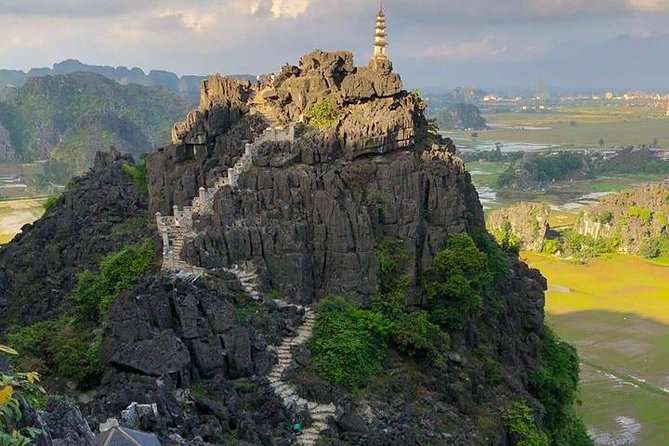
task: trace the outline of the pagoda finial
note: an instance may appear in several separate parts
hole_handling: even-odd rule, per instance
[[[374,43],[374,49],[372,58],[369,65],[376,68],[392,68],[386,54],[387,41],[385,13],[383,5],[383,1],[381,1],[379,11],[377,15],[376,21]]]

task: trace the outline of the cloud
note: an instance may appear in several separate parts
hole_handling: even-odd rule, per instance
[[[669,0],[629,0],[629,3],[632,8],[638,11],[649,12],[665,12],[669,11]]]
[[[444,58],[460,60],[475,59],[483,59],[492,58],[504,54],[507,50],[506,46],[498,47],[494,45],[492,36],[487,36],[481,40],[472,42],[465,42],[455,45],[444,44],[431,46],[425,49],[420,55],[425,57],[442,59]]]
[[[402,0],[386,0],[389,9],[399,10],[405,19],[420,21],[425,23],[469,21],[474,22],[491,22],[498,23],[544,21],[572,19],[617,17],[632,13],[669,13],[669,0],[503,0],[470,0],[463,2],[452,0],[413,0],[409,2]]]
[[[149,8],[157,2],[149,0],[59,0],[0,0],[0,15],[23,15],[46,16],[102,16],[124,14]]]
[[[274,70],[283,63],[297,61],[300,55],[317,47],[326,50],[347,49],[353,51],[358,63],[364,64],[371,52],[372,31],[379,0],[0,0],[0,68],[27,68],[48,65],[67,58],[77,58],[90,64],[139,66],[145,69],[167,69],[183,74],[236,73],[240,72],[257,73]],[[669,0],[439,0],[384,0],[389,26],[390,56],[405,79],[451,79],[442,75],[456,61],[460,67],[482,65],[495,68],[502,63],[522,63],[554,50],[554,44],[565,39],[587,42],[601,41],[622,32],[638,35],[643,32],[654,33],[667,29]]]
[[[304,13],[309,7],[311,3],[311,0],[273,0],[272,2],[271,11],[274,17],[277,18],[285,17],[294,18]]]

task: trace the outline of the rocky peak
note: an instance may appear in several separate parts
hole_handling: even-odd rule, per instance
[[[251,92],[250,89],[251,85],[248,80],[241,80],[231,77],[225,77],[218,74],[202,82],[202,84],[199,110],[205,111],[210,109],[215,105],[234,106],[241,109],[248,101]]]
[[[264,116],[268,124],[276,126],[303,123],[310,124],[310,116],[317,105],[325,100],[335,118],[329,124],[318,129],[334,138],[349,159],[372,153],[385,153],[410,146],[423,138],[428,130],[424,113],[425,106],[418,96],[404,91],[400,76],[393,72],[390,64],[356,68],[352,53],[346,51],[328,52],[317,50],[301,57],[298,66],[285,64],[277,75],[264,76],[252,86],[249,82],[216,75],[203,83],[199,108],[191,112],[185,121],[175,124],[172,135],[172,143],[196,145],[215,144],[216,138],[224,133],[243,116],[248,113]]]

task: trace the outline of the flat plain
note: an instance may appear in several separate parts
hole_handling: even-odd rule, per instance
[[[548,322],[564,340],[577,346],[581,360],[581,412],[588,427],[599,445],[626,445],[651,446],[667,444],[669,425],[666,421],[669,405],[669,267],[653,264],[634,256],[614,255],[592,260],[584,266],[541,254],[523,253],[522,257],[533,267],[540,269],[549,282],[546,307]]]

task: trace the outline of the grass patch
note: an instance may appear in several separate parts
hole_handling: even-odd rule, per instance
[[[49,196],[44,202],[42,205],[44,209],[45,213],[50,211],[56,205],[58,201],[58,197],[54,196]]]
[[[317,101],[309,110],[306,115],[309,126],[322,130],[326,130],[333,127],[338,123],[342,113],[342,109],[331,96],[324,96]]]
[[[133,183],[135,187],[140,193],[140,194],[145,196],[148,195],[147,174],[147,168],[145,163],[137,165],[124,165],[123,168],[124,172],[131,176]]]
[[[543,424],[549,434],[553,446],[589,446],[593,444],[589,438],[582,422],[574,413],[574,408],[579,377],[579,359],[575,348],[565,342],[561,342],[549,328],[545,327],[542,336],[542,344],[540,354],[540,367],[530,374],[530,392],[544,405],[544,412],[542,416]]]
[[[308,344],[320,373],[327,377],[331,382],[353,388],[358,386],[368,378],[382,370],[382,359],[385,357],[390,330],[390,325],[387,319],[379,313],[361,309],[345,298],[332,296],[325,299],[319,304],[318,315],[313,334]]]
[[[85,271],[80,274],[73,294],[75,305],[75,314],[79,320],[98,324],[106,314],[108,309],[119,294],[128,290],[151,269],[155,262],[155,248],[152,239],[147,239],[136,247],[127,247],[117,252],[108,255],[100,262],[100,272]]]
[[[538,430],[532,413],[529,407],[525,403],[516,402],[504,411],[502,418],[513,444],[517,446],[549,446],[549,439],[544,433]]]

